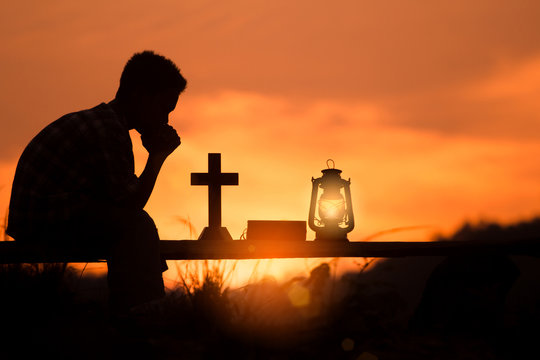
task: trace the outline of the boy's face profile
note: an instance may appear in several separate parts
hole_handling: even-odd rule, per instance
[[[159,127],[168,123],[169,119],[169,114],[175,109],[180,93],[177,89],[165,89],[155,94],[141,93],[137,96],[133,104],[133,110],[132,114],[134,127],[141,135],[143,134],[148,135],[155,132]]]

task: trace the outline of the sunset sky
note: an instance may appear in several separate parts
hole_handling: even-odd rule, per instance
[[[249,220],[307,220],[312,176],[318,177],[331,157],[346,178],[350,178],[356,227],[349,237],[356,241],[387,228],[422,225],[426,229],[389,235],[380,240],[428,240],[433,233],[451,231],[467,220],[517,221],[540,213],[540,1],[447,1],[315,1],[251,1],[163,1],[29,1],[2,1],[0,18],[0,210],[7,209],[16,161],[27,143],[42,127],[68,112],[85,109],[113,99],[124,63],[135,52],[151,49],[176,61],[189,84],[170,120],[182,138],[182,145],[166,162],[148,206],[163,239],[190,239],[189,230],[177,218],[189,218],[199,233],[207,223],[207,188],[190,186],[190,173],[207,171],[207,153],[222,152],[222,171],[239,173],[240,185],[223,189],[223,222],[235,239],[240,237]],[[133,138],[138,172],[142,169],[147,156],[135,132]]]

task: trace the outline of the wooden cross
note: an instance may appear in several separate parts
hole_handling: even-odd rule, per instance
[[[209,226],[204,229],[198,240],[233,240],[226,228],[222,226],[221,197],[221,186],[228,185],[239,185],[238,173],[221,173],[221,153],[208,153],[208,173],[191,173],[191,185],[203,185],[208,186],[208,204]]]

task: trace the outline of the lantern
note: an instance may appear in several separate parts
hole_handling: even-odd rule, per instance
[[[328,169],[322,170],[322,177],[318,178],[312,178],[312,191],[308,222],[309,226],[316,234],[315,240],[324,241],[348,241],[347,234],[354,229],[354,216],[352,210],[352,204],[350,192],[350,180],[343,180],[340,175],[342,171],[334,168],[335,164],[330,158],[327,162]],[[322,193],[319,197],[320,190]]]

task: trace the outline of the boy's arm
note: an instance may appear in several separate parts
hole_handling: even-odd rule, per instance
[[[181,142],[176,130],[169,125],[164,125],[156,133],[149,137],[142,135],[143,146],[147,149],[149,153],[145,167],[139,178],[138,186],[136,191],[133,195],[132,201],[134,206],[142,209],[146,204],[153,190],[157,177],[166,158],[179,146]]]

